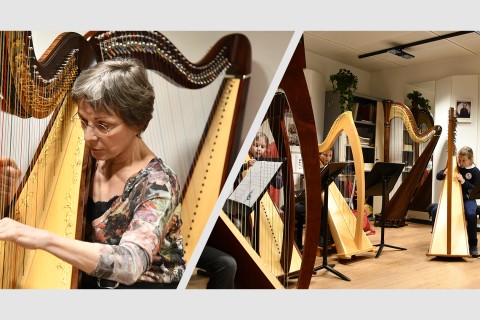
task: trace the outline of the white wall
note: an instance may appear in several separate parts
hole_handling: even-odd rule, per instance
[[[306,51],[306,64],[307,68],[305,73],[310,95],[311,95],[312,105],[315,118],[315,122],[317,127],[317,135],[320,142],[324,140],[323,134],[324,130],[323,114],[328,111],[328,106],[325,105],[325,92],[333,89],[330,79],[330,75],[335,74],[342,68],[348,69],[357,76],[358,80],[357,90],[356,93],[371,96],[370,87],[371,77],[370,73],[354,67],[333,60],[308,51]]]
[[[436,173],[441,169],[445,168],[447,160],[447,151],[449,108],[455,107],[457,100],[467,99],[472,101],[472,106],[471,123],[465,123],[459,122],[456,129],[455,142],[457,150],[464,146],[471,146],[474,152],[474,159],[479,159],[478,125],[479,121],[478,103],[479,99],[479,76],[475,75],[469,75],[467,76],[453,76],[444,78],[436,81],[436,100],[434,118],[434,123],[441,126],[443,131],[433,155],[433,172]],[[439,198],[442,182],[434,179],[433,184],[433,202]]]
[[[325,77],[321,74],[313,70],[309,69],[305,69],[304,72],[307,85],[311,100],[313,110],[318,141],[320,142],[324,140],[323,134],[324,130],[324,121],[323,121],[325,110],[325,98],[326,86]]]
[[[468,99],[472,101],[472,108],[475,113],[471,117],[471,123],[459,123],[457,130],[457,147],[468,145],[473,148],[476,159],[480,159],[480,145],[477,137],[480,133],[479,123],[480,117],[478,110],[479,94],[480,57],[471,57],[426,64],[422,65],[391,69],[378,72],[370,73],[307,51],[307,68],[313,70],[316,77],[324,80],[323,85],[316,88],[320,91],[332,90],[329,75],[335,73],[341,68],[346,68],[352,71],[359,79],[357,93],[367,95],[381,99],[388,99],[401,102],[405,101],[405,91],[414,88],[413,84],[428,81],[435,81],[435,92],[427,92],[423,95],[433,104],[431,112],[434,116],[435,123],[442,126],[443,131],[434,153],[434,160],[433,169],[435,173],[445,165],[446,157],[447,118],[449,106],[454,106],[457,99]],[[434,180],[432,202],[439,198],[439,186]],[[313,106],[319,110],[325,110],[325,102],[319,101]],[[377,115],[377,125],[383,126],[383,116]],[[312,96],[320,96],[313,91]],[[380,137],[377,131],[377,142]],[[377,110],[382,114],[384,110]]]

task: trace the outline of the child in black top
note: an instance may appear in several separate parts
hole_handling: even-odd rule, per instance
[[[464,207],[464,211],[467,225],[467,231],[470,254],[473,256],[478,256],[478,250],[477,245],[478,241],[477,236],[477,218],[476,213],[477,205],[476,200],[469,199],[469,195],[471,191],[480,180],[480,171],[473,162],[473,150],[469,147],[462,147],[459,151],[457,157],[457,161],[459,173],[455,178],[461,183]],[[436,180],[444,180],[447,173],[447,169],[443,169],[438,172],[436,176]],[[431,209],[432,221],[435,222],[436,215],[438,204]]]

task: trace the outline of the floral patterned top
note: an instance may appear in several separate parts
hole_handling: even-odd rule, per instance
[[[180,188],[175,173],[158,158],[153,158],[147,166],[129,179],[124,188],[123,194],[110,200],[111,205],[101,216],[95,216],[91,205],[86,207],[87,221],[86,240],[110,245],[101,250],[101,255],[99,264],[91,275],[100,278],[117,281],[124,284],[130,285],[136,282],[172,283],[179,282],[185,270],[185,264],[183,242],[181,233],[180,198]]]

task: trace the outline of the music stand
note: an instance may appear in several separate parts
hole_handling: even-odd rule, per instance
[[[232,215],[236,212],[242,212],[241,223],[241,227],[242,235],[251,237],[252,246],[257,253],[259,253],[259,240],[260,210],[260,200],[267,191],[272,180],[281,168],[284,160],[280,158],[268,158],[268,161],[263,159],[257,160],[254,165],[250,168],[245,176],[230,195],[224,205],[223,209],[227,214]],[[253,234],[249,234],[249,229],[248,216],[254,211],[254,227]]]
[[[333,264],[327,264],[328,230],[328,187],[343,170],[349,163],[343,162],[339,162],[337,163],[330,163],[323,167],[321,173],[321,181],[324,195],[324,199],[323,204],[321,215],[321,235],[323,236],[322,265],[315,267],[313,271],[317,271],[322,269],[326,269],[337,275],[339,277],[347,281],[351,281],[351,279],[342,274],[333,268]]]
[[[365,188],[365,196],[375,196],[382,195],[381,224],[381,240],[380,244],[373,245],[379,247],[375,258],[379,257],[384,247],[388,247],[400,250],[407,250],[404,248],[385,244],[384,240],[385,218],[386,211],[385,208],[386,199],[388,195],[392,190],[394,186],[401,174],[405,164],[399,163],[376,162],[369,173],[366,177]],[[357,208],[358,212],[364,209]]]

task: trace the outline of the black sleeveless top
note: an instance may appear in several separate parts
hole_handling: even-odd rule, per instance
[[[101,216],[110,208],[113,203],[119,196],[118,195],[113,197],[108,201],[102,201],[94,202],[92,198],[89,195],[85,208],[84,212],[86,213],[86,219],[88,223],[90,223]]]

